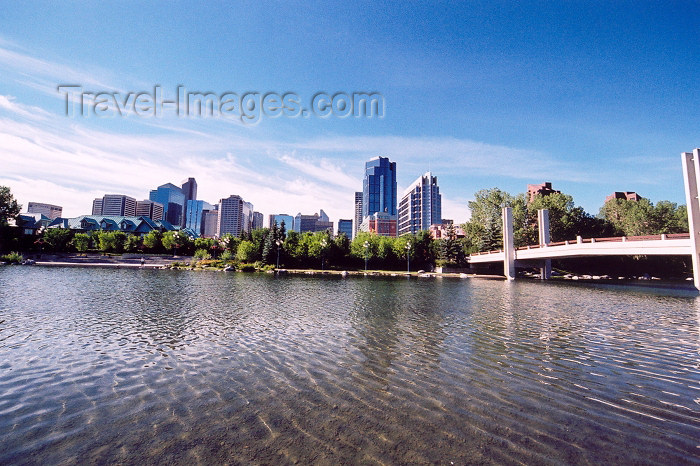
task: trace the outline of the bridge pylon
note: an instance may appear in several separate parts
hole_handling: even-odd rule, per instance
[[[690,239],[692,262],[694,285],[696,289],[700,290],[700,200],[698,190],[700,183],[700,149],[695,148],[693,152],[686,152],[681,154],[683,170]]]
[[[539,243],[540,247],[545,247],[550,241],[550,230],[549,213],[548,209],[538,209],[538,223]],[[550,279],[552,270],[551,259],[545,259],[541,261],[540,272],[540,277],[542,280],[546,280]]]

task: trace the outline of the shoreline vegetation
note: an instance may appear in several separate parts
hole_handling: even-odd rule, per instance
[[[123,254],[121,255],[77,254],[41,254],[25,259],[19,254],[14,262],[0,261],[0,265],[33,265],[47,267],[69,267],[164,270],[262,273],[280,275],[297,275],[327,277],[393,277],[477,279],[498,280],[506,280],[504,275],[476,273],[467,269],[460,271],[426,271],[422,270],[412,271],[383,270],[379,269],[356,270],[297,268],[276,268],[270,265],[252,264],[233,264],[223,260],[199,259],[189,256]],[[552,275],[551,282],[602,283],[624,285],[646,285],[677,288],[690,287],[687,279],[668,280],[646,274],[639,276],[620,276],[577,274],[561,271]],[[520,273],[519,278],[540,281],[536,273],[524,271]]]

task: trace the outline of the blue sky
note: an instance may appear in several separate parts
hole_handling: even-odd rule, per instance
[[[549,181],[594,215],[611,191],[631,190],[651,199],[685,203],[679,153],[700,146],[700,5],[696,2],[487,2],[440,3],[380,2],[344,4],[281,2],[162,3],[128,2],[109,4],[15,2],[0,12],[0,184],[9,185],[22,205],[34,201],[63,204],[66,217],[89,213],[92,198],[108,193],[124,193],[143,200],[154,186],[196,176],[200,198],[211,202],[238,193],[264,213],[312,213],[324,208],[333,221],[353,216],[353,191],[361,190],[364,161],[381,154],[396,162],[400,192],[429,168],[437,176],[443,197],[443,216],[461,222],[469,218],[467,203],[478,189],[499,187],[512,193],[525,192],[527,184]],[[78,83],[87,91],[148,92],[157,83],[170,98],[179,83],[194,91],[297,93],[305,105],[316,92],[380,92],[386,101],[383,118],[264,118],[250,126],[231,118],[159,117],[66,118],[64,103],[55,86]]]

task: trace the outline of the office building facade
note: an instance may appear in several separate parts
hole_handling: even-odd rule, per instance
[[[217,227],[217,233],[219,237],[225,234],[229,233],[239,237],[243,231],[247,232],[251,231],[253,209],[253,205],[245,201],[238,195],[232,195],[227,198],[221,199],[219,203]]]
[[[60,206],[45,203],[33,202],[29,201],[27,209],[27,213],[35,213],[42,214],[49,218],[53,220],[62,216],[62,207]]]
[[[213,210],[203,211],[202,218],[202,237],[208,238],[212,238],[218,236],[218,205],[215,205]]]
[[[390,162],[388,158],[384,157],[376,157],[365,163],[365,174],[363,182],[363,197],[362,212],[363,218],[377,212],[384,212],[395,216],[397,213],[397,195],[396,166],[396,162]]]
[[[115,194],[107,194],[100,198],[96,198],[93,202],[92,215],[115,216],[136,216],[136,202],[135,198],[123,195]]]
[[[162,204],[153,201],[147,200],[141,201],[136,201],[136,216],[145,216],[155,220],[159,221],[163,220],[163,215],[164,209]]]
[[[262,213],[255,211],[252,215],[252,226],[251,226],[253,230],[258,229],[262,229],[263,227],[264,217]]]
[[[330,221],[326,213],[321,209],[318,214],[308,215],[304,215],[300,213],[297,214],[294,219],[294,230],[300,233],[309,232],[329,231],[332,235],[333,231],[333,222]]]
[[[182,225],[185,208],[185,202],[186,198],[181,188],[170,183],[166,183],[153,190],[150,191],[149,200],[162,204],[164,209],[163,216],[165,220],[174,225]]]
[[[284,221],[285,231],[294,231],[294,219],[291,215],[283,214],[271,214],[269,217],[269,221],[268,225],[271,229],[275,223],[279,229]]]
[[[186,203],[186,219],[184,227],[190,229],[199,235],[203,235],[204,233],[203,217],[205,212],[214,210],[214,206],[202,200],[188,200]]]
[[[346,235],[348,239],[352,239],[353,235],[353,220],[349,219],[338,219],[338,228],[337,233],[338,235],[342,234]]]
[[[397,231],[399,236],[407,233],[414,234],[422,230],[429,230],[431,225],[442,223],[441,210],[441,196],[437,182],[437,177],[428,172],[419,177],[403,194],[398,209],[398,227]]]
[[[182,227],[185,228],[188,221],[188,216],[187,212],[188,202],[192,201],[197,199],[197,181],[191,177],[181,183],[181,189],[185,197],[185,201],[184,206]]]
[[[363,213],[362,215],[363,207],[363,192],[355,192],[354,205],[354,214],[353,233],[350,238],[354,238],[359,230],[361,224],[363,220]]]
[[[363,182],[362,213],[362,222],[359,230],[366,231],[373,231],[386,236],[396,236],[397,226],[389,227],[390,222],[397,223],[397,197],[396,164],[385,157],[376,157],[365,163],[365,172]],[[382,214],[370,219],[374,214]]]

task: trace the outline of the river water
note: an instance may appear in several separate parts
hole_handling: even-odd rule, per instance
[[[595,463],[699,464],[700,460],[700,362],[699,301],[691,293],[520,281],[355,277],[342,279],[211,272],[22,267],[0,267],[0,464],[124,463],[129,464],[287,464],[526,463],[530,464]]]

